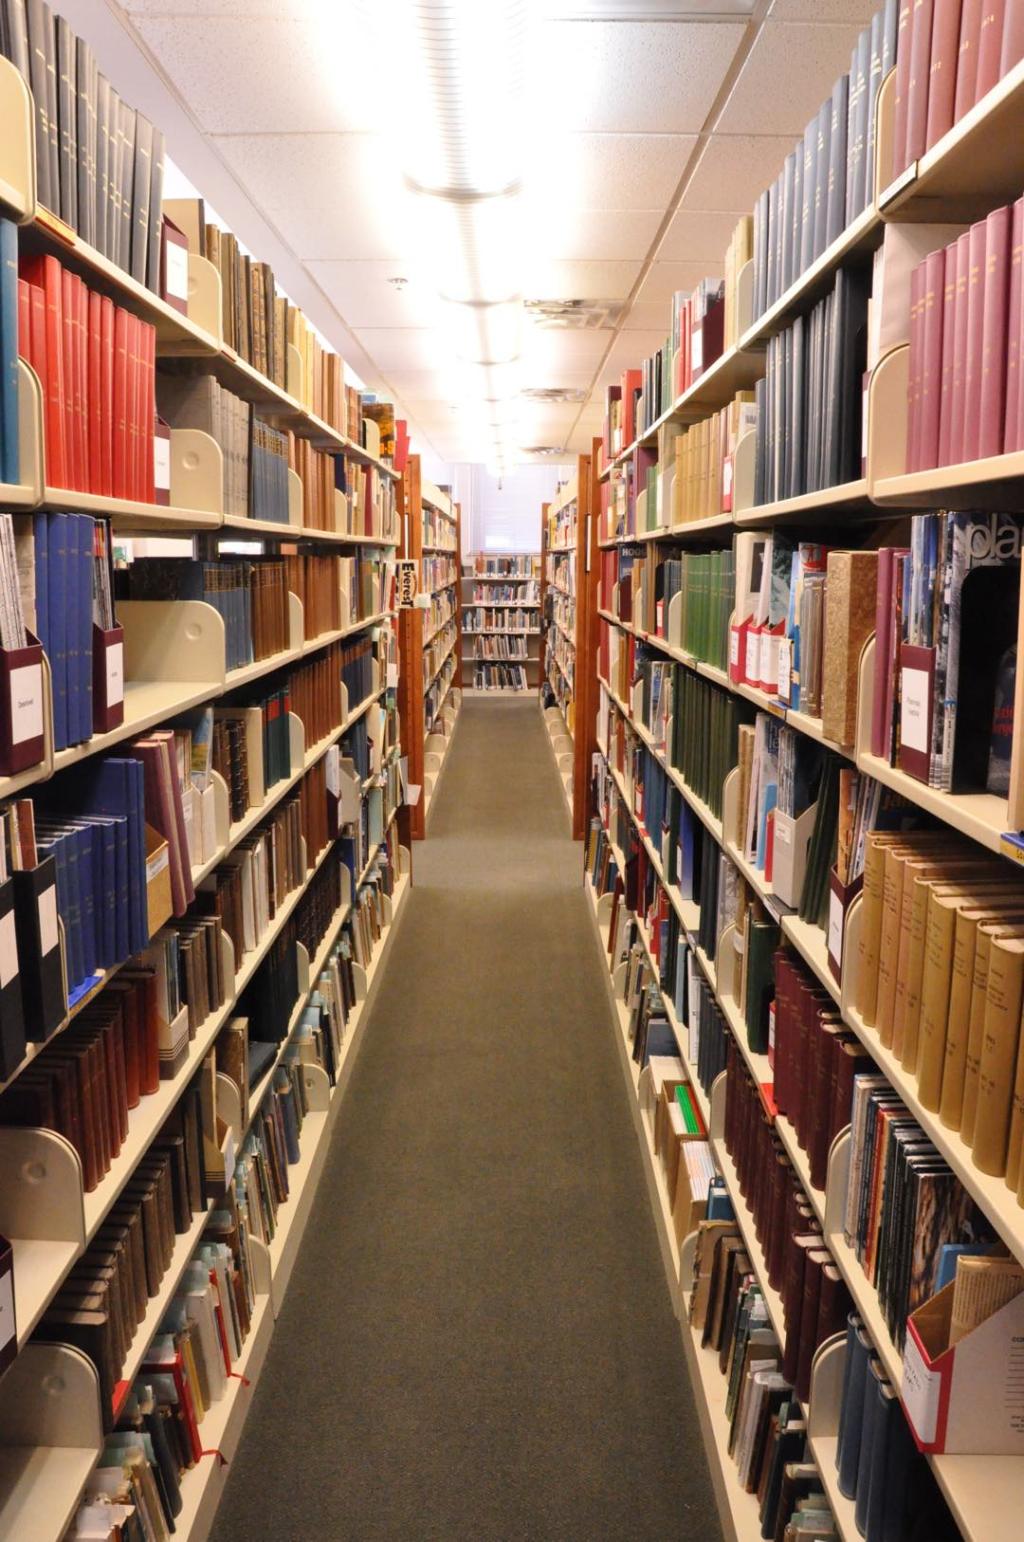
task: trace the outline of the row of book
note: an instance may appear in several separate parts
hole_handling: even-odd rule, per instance
[[[948,0],[936,0],[925,6],[900,5],[895,87],[891,175],[896,176],[926,153],[1024,57],[1024,24],[1014,0],[1001,0],[989,6],[951,4]]]
[[[116,575],[119,597],[130,600],[202,601],[216,609],[224,620],[227,670],[239,669],[290,649],[290,630],[286,562],[265,558],[254,561],[206,561],[172,557],[143,557]]]
[[[490,583],[474,585],[472,600],[473,605],[509,605],[516,606],[539,604],[539,582],[536,578],[523,579],[515,584]]]
[[[164,165],[163,135],[143,114],[125,103],[99,70],[93,50],[45,0],[4,0],[0,36],[4,55],[16,66],[31,89],[34,107],[37,201],[137,281],[158,293],[161,288],[161,218]]]
[[[474,560],[471,576],[531,578],[537,578],[539,574],[540,560],[537,554],[518,554],[507,556],[493,556],[483,553],[477,553]]]
[[[498,636],[478,638],[474,644],[474,650],[470,657],[476,661],[500,661],[520,659],[524,660],[529,657],[526,638],[499,634]]]
[[[970,226],[953,242],[930,253],[911,273],[908,377],[906,471],[916,472],[1016,451],[1024,447],[1024,408],[1020,388],[1021,328],[1022,324],[1020,247],[1024,238],[1024,202],[1023,198],[1011,206],[1001,206]]]
[[[539,616],[536,608],[526,609],[508,607],[491,608],[482,606],[465,607],[463,613],[462,628],[464,632],[499,632],[540,633]]]
[[[0,482],[16,486],[20,479],[19,405],[19,327],[18,306],[20,291],[17,279],[18,231],[13,221],[0,217]]]
[[[51,487],[151,503],[169,500],[169,481],[157,488],[155,445],[156,328],[93,289],[51,255],[21,256],[17,291],[19,352],[38,376],[42,386],[46,483]]]
[[[223,465],[223,509],[228,516],[257,518],[288,524],[289,515],[288,486],[289,436],[263,421],[249,403],[220,383],[214,374],[172,373],[162,369],[156,375],[156,404],[159,414],[172,428],[197,430],[210,436],[221,450]]]
[[[530,688],[525,667],[521,665],[474,660],[474,688],[478,690],[511,690],[525,692]]]
[[[754,319],[764,314],[874,200],[876,112],[878,90],[897,59],[898,0],[888,0],[860,35],[852,53],[850,71],[841,76],[787,159],[776,181],[756,201],[753,220]]]
[[[424,549],[432,548],[456,551],[455,527],[450,519],[424,502],[422,510],[422,522],[421,529],[422,545]]]

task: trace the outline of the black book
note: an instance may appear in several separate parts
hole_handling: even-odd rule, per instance
[[[78,143],[77,120],[77,69],[75,36],[66,20],[58,15],[56,19],[56,40],[58,83],[58,116],[60,183],[60,217],[74,230],[78,231]]]
[[[135,116],[135,141],[131,246],[131,277],[144,286],[147,280],[149,256],[149,222],[151,211],[151,163],[153,136],[151,123],[140,113]]]
[[[869,182],[867,157],[868,127],[869,114],[873,105],[869,98],[868,81],[870,66],[871,32],[869,28],[861,32],[854,54],[854,62],[851,74],[851,101],[856,93],[856,111],[852,119],[853,139],[853,163],[854,189],[852,217],[859,215],[867,205],[867,190]]]
[[[802,316],[796,318],[791,330],[792,340],[792,373],[790,395],[791,426],[789,439],[788,496],[797,497],[805,492],[806,417],[805,412],[805,340],[806,320]]]
[[[883,77],[883,60],[885,17],[883,11],[878,11],[872,19],[869,34],[867,85],[868,104],[864,164],[863,204],[865,208],[873,202],[875,177],[874,171],[876,136],[876,120],[877,98]]]
[[[828,203],[828,185],[832,113],[832,100],[830,96],[819,109],[816,154],[814,206],[815,221],[814,254],[816,260],[824,251],[827,243],[826,238]]]
[[[111,193],[111,157],[110,124],[111,88],[105,76],[98,73],[96,91],[97,125],[95,183],[96,187],[96,201],[94,243],[102,254],[109,257],[109,236]]]
[[[121,222],[118,240],[118,263],[127,273],[132,271],[132,242],[134,215],[135,152],[136,134],[136,111],[122,101],[119,111],[120,127],[119,131],[122,139],[120,176],[121,180]],[[146,193],[148,204],[148,187]]]
[[[35,148],[38,203],[47,208],[54,208],[55,192],[51,189],[49,143],[48,99],[46,65],[46,38],[47,26],[50,21],[49,9],[44,0],[28,0],[27,20],[30,70],[28,78],[35,108]]]
[[[49,182],[52,201],[51,208],[54,213],[60,213],[60,168],[56,28],[51,7],[43,0],[44,24],[44,42],[46,73],[46,100],[49,148]]]
[[[816,177],[817,143],[817,117],[810,122],[805,130],[802,143],[802,158],[803,164],[801,198],[801,226],[800,271],[804,272],[810,267],[814,259],[814,193]]]
[[[797,155],[794,150],[785,160],[783,171],[782,193],[780,222],[781,259],[779,285],[780,293],[785,293],[791,285],[794,275],[794,252],[792,234]]]
[[[161,129],[151,126],[152,139],[150,157],[150,207],[148,227],[147,287],[159,294],[160,288],[160,270],[164,160],[164,139]]]
[[[2,0],[0,11],[3,23],[2,49],[5,56],[14,64],[25,80],[31,84],[31,71],[26,0]]]
[[[95,57],[89,45],[79,37],[76,41],[76,114],[77,136],[77,227],[80,234],[90,245],[96,246],[96,195],[95,188],[97,119],[96,110],[96,92],[98,73]]]

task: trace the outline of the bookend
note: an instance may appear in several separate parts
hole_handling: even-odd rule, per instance
[[[88,1356],[67,1344],[32,1343],[25,1346],[0,1384],[0,1474],[5,1494],[5,1513],[18,1516],[21,1536],[63,1535],[77,1510],[81,1492],[103,1448],[103,1422],[98,1375]]]
[[[36,184],[33,128],[34,124],[33,99],[28,85],[15,65],[0,55],[0,110],[2,114],[3,132],[0,136],[0,199],[19,224],[32,217],[36,204]]]
[[[105,733],[121,726],[124,720],[124,633],[120,625],[106,631],[93,623],[92,685],[93,705],[93,732],[99,734]]]
[[[989,750],[992,740],[997,679],[1003,655],[1017,640],[1021,566],[1017,563],[1000,566],[978,566],[967,573],[961,589],[960,646],[951,788],[954,794],[986,791]]]
[[[44,683],[43,648],[37,638],[26,629],[26,645],[16,649],[0,649],[0,773],[10,775],[40,763],[45,755],[46,694]]]
[[[783,813],[777,808],[774,812],[774,837],[772,855],[772,890],[784,904],[794,909],[798,907],[806,870],[809,846],[817,813],[816,802],[795,818]]]
[[[34,868],[12,873],[17,945],[27,1034],[34,1042],[44,1041],[61,1025],[67,1011],[67,988],[63,961],[57,903],[56,859],[49,855]]]

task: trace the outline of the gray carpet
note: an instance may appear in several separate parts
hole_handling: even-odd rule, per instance
[[[425,841],[414,850],[414,885],[382,979],[289,1290],[214,1527],[215,1542],[489,1539],[637,1539],[713,1542],[721,1535],[676,1323],[672,1316],[585,895],[580,888],[581,848],[569,840],[567,815],[535,697],[466,700]]]

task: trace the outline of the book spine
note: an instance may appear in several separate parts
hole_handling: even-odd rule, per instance
[[[978,454],[981,458],[999,455],[1002,451],[1007,377],[1007,337],[1012,209],[1005,206],[991,212],[986,220],[985,261],[984,281]]]

